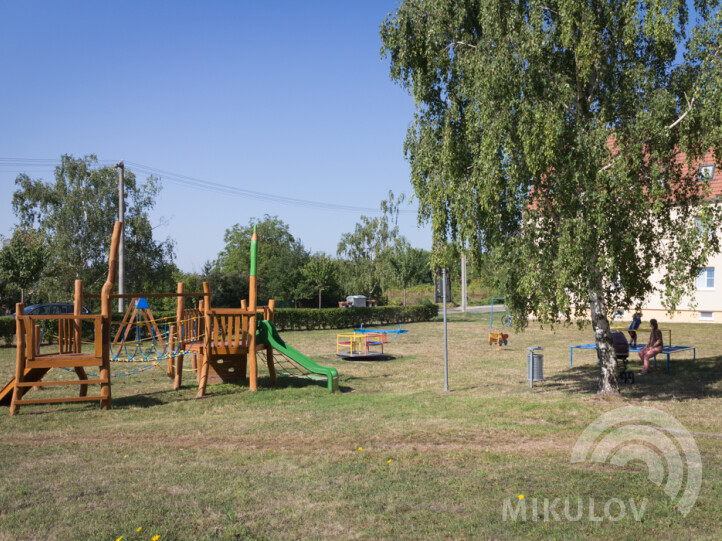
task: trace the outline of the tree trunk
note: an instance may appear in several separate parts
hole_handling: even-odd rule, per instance
[[[319,289],[318,296],[318,309],[321,310],[322,302],[322,291],[323,290]]]
[[[403,306],[406,307],[407,302],[406,291],[406,287],[404,287],[403,290]]]
[[[619,393],[619,385],[616,373],[616,355],[612,343],[607,313],[606,303],[600,288],[595,291],[590,291],[590,301],[591,317],[600,369],[600,375],[598,393],[604,395],[610,395]]]

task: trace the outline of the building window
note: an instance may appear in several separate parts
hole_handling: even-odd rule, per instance
[[[697,290],[712,290],[715,288],[714,279],[714,268],[704,268],[700,273],[697,279]]]
[[[700,166],[698,174],[698,181],[700,182],[713,180],[715,171],[715,164],[706,164],[701,166]]]
[[[699,312],[699,320],[704,321],[710,321],[714,320],[714,313],[710,311],[703,311]]]

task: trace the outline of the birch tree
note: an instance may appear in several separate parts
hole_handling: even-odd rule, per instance
[[[545,325],[591,317],[600,365],[599,392],[618,392],[609,322],[613,310],[640,304],[654,289],[653,272],[662,273],[661,292],[666,309],[674,310],[711,254],[719,250],[718,227],[720,212],[706,182],[697,181],[699,160],[712,148],[718,164],[722,162],[722,116],[721,13],[718,0],[696,0],[691,14],[686,0],[560,0],[530,1],[500,0],[406,0],[381,24],[382,54],[390,59],[390,77],[413,95],[417,109],[404,146],[422,219],[431,223],[437,253],[451,240],[477,255],[488,254],[502,270],[499,283],[518,327],[532,311]]]

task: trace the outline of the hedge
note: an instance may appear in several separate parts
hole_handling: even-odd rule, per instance
[[[353,328],[358,328],[362,325],[367,326],[396,324],[423,321],[428,321],[436,317],[438,313],[438,306],[434,304],[424,304],[422,305],[370,307],[349,308],[309,309],[277,308],[275,312],[275,324],[279,331],[290,330],[303,330]],[[8,345],[13,343],[15,332],[15,317],[0,317],[0,338]],[[156,320],[160,320],[166,317],[173,321],[175,317],[175,311],[158,311],[154,313]],[[57,322],[49,320],[46,324],[49,335],[57,333]]]
[[[14,317],[4,316],[0,318],[0,337],[4,342],[5,345],[12,345],[14,339],[16,328],[16,323]]]
[[[438,315],[438,306],[434,304],[422,305],[370,307],[348,308],[325,308],[321,310],[313,308],[275,308],[275,325],[279,331],[290,330],[309,330],[360,327],[358,326],[385,325],[430,320]],[[172,322],[175,318],[175,311],[165,311],[159,310],[153,312],[157,321],[166,318]]]
[[[275,325],[280,331],[349,328],[358,328],[361,324],[365,326],[384,325],[431,320],[438,315],[438,306],[433,304],[424,305],[372,307],[316,309],[276,309],[275,314]]]

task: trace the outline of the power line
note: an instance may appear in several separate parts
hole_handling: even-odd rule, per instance
[[[127,164],[134,169],[149,174],[156,175],[167,181],[185,186],[243,198],[260,200],[293,206],[329,210],[375,213],[381,213],[380,209],[376,208],[362,207],[294,198],[246,189],[175,173],[133,162],[127,162]],[[416,214],[414,210],[402,209],[398,212],[405,214]]]
[[[127,166],[140,173],[157,176],[162,180],[189,188],[197,189],[245,199],[251,199],[304,208],[314,208],[323,210],[379,214],[383,212],[378,208],[363,207],[295,198],[247,189],[193,177],[130,161],[126,161]],[[0,170],[6,168],[14,170],[27,167],[35,168],[40,167],[54,168],[58,163],[57,159],[9,158],[0,158]],[[416,214],[416,210],[406,209],[399,209],[399,214],[407,215]],[[116,161],[104,160],[98,160],[99,165],[112,165]]]

